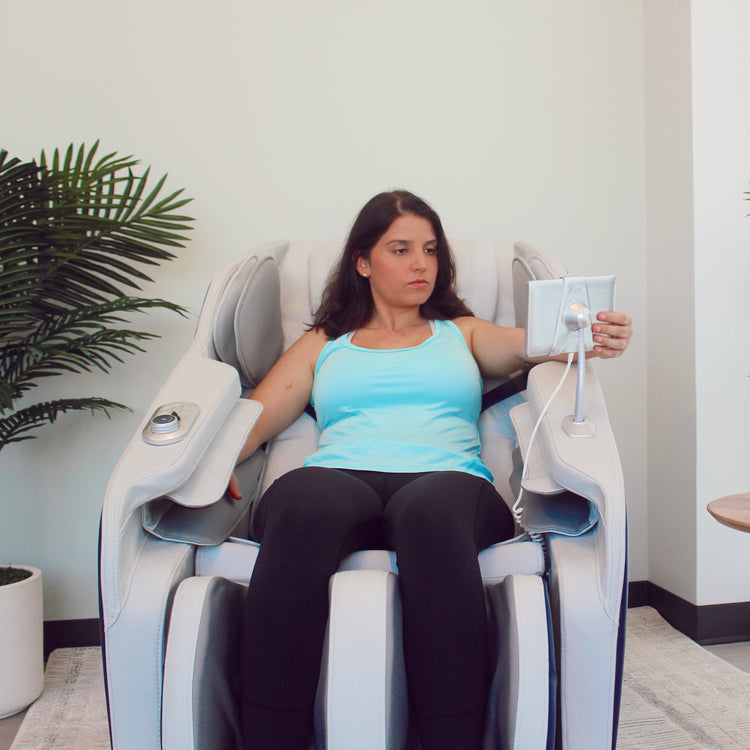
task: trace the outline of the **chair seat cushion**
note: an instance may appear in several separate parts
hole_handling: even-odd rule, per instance
[[[541,545],[522,536],[492,546],[480,552],[478,557],[483,579],[486,584],[495,583],[512,574],[539,575],[544,571],[544,553]],[[196,576],[220,576],[239,583],[248,583],[259,551],[259,545],[255,542],[231,537],[227,542],[216,546],[199,548],[196,552]],[[388,550],[363,550],[352,554],[343,560],[339,569],[343,571],[354,570],[376,570],[397,572],[396,553]]]

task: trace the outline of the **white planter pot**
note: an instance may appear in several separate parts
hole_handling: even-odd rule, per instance
[[[0,587],[0,720],[24,709],[37,699],[42,692],[44,680],[43,640],[42,577],[40,570],[32,567],[14,566],[33,572],[30,577],[22,581]]]

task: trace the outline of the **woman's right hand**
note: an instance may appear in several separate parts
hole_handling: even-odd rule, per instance
[[[235,500],[239,500],[242,499],[242,495],[239,484],[239,481],[236,474],[232,473],[227,489],[227,491],[231,498]]]

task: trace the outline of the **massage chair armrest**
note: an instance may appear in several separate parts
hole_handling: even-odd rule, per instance
[[[589,499],[605,520],[611,514],[624,521],[624,500],[622,471],[618,451],[610,425],[604,397],[593,367],[587,362],[585,378],[585,419],[594,431],[590,437],[571,436],[564,431],[563,424],[574,412],[576,395],[576,374],[574,368],[569,372],[562,386],[549,406],[540,424],[535,446],[539,452],[534,457],[532,450],[532,460],[543,466],[551,483]],[[530,424],[535,424],[544,407],[560,381],[565,365],[557,362],[547,362],[532,369],[529,374],[527,392]],[[523,447],[525,441],[519,434],[519,441]]]
[[[195,340],[158,393],[113,471],[104,499],[101,522],[100,579],[101,614],[108,690],[108,702],[114,748],[159,750],[161,690],[165,629],[170,617],[173,595],[180,582],[195,572],[195,545],[162,540],[144,530],[142,520],[146,504],[166,496],[173,496],[185,505],[177,506],[172,500],[161,503],[160,516],[168,506],[180,507],[185,513],[202,509],[185,507],[222,497],[235,461],[261,408],[256,403],[240,400],[241,389],[237,372],[232,367],[213,360],[202,351],[200,341]],[[180,441],[154,445],[144,441],[144,431],[155,412],[166,404],[175,404],[178,415],[183,403],[191,403],[194,420]]]
[[[143,512],[150,502],[166,496],[176,496],[184,505],[169,500],[161,501],[160,513],[166,522],[170,519],[164,508],[180,508],[176,515],[204,514],[201,504],[222,496],[238,455],[261,408],[255,403],[241,400],[239,383],[235,369],[202,356],[192,348],[183,358],[158,395],[141,426],[128,445],[109,482],[102,513],[100,568],[101,611],[107,669],[108,699],[115,748],[160,748],[159,719],[165,628],[170,618],[173,594],[180,582],[195,572],[195,544],[161,540],[143,528]],[[198,405],[197,418],[185,438],[172,444],[152,445],[143,441],[142,432],[153,412],[162,404],[187,401]]]
[[[588,500],[595,508],[599,517],[595,525],[580,535],[546,534],[549,562],[549,585],[561,695],[559,730],[563,749],[611,748],[621,674],[622,640],[627,568],[626,511],[623,477],[618,453],[597,379],[590,363],[586,369],[586,394],[585,417],[595,430],[592,437],[572,437],[564,431],[563,422],[575,409],[576,373],[571,371],[541,420],[535,444],[529,454],[529,477],[524,482],[525,489],[547,497],[547,505],[553,506],[556,498],[572,493]],[[528,451],[528,436],[561,379],[565,365],[552,362],[534,367],[530,374],[527,391],[529,403],[513,410],[512,417],[518,431],[522,451]]]
[[[619,615],[623,573],[626,556],[626,510],[623,478],[619,456],[608,418],[603,396],[593,368],[587,363],[585,417],[595,431],[591,437],[572,437],[563,430],[563,422],[575,410],[576,372],[571,370],[541,420],[535,442],[529,455],[529,473],[523,483],[525,489],[542,494],[551,494],[565,490],[585,498],[596,508],[600,519],[592,531],[598,548],[597,565],[600,578],[603,605],[610,617],[615,618]],[[562,363],[548,362],[531,369],[527,388],[528,404],[513,408],[511,415],[518,434],[522,452],[528,451],[529,434],[558,384],[565,368]]]
[[[129,585],[130,571],[142,542],[140,531],[142,508],[148,502],[167,496],[187,507],[202,507],[222,498],[237,457],[261,409],[258,403],[240,399],[241,389],[236,369],[202,355],[197,347],[191,347],[181,360],[157,396],[115,468],[106,491],[102,514],[101,581],[104,616],[108,619],[116,618]],[[189,429],[179,440],[156,445],[145,442],[144,431],[154,413],[166,404],[190,403],[195,417]]]

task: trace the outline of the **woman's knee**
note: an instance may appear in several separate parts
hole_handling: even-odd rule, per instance
[[[385,512],[387,527],[397,545],[399,537],[405,536],[439,540],[452,539],[476,544],[478,548],[512,535],[513,525],[512,516],[507,506],[491,484],[478,477],[461,472],[447,471],[425,475],[407,485],[391,498]]]

